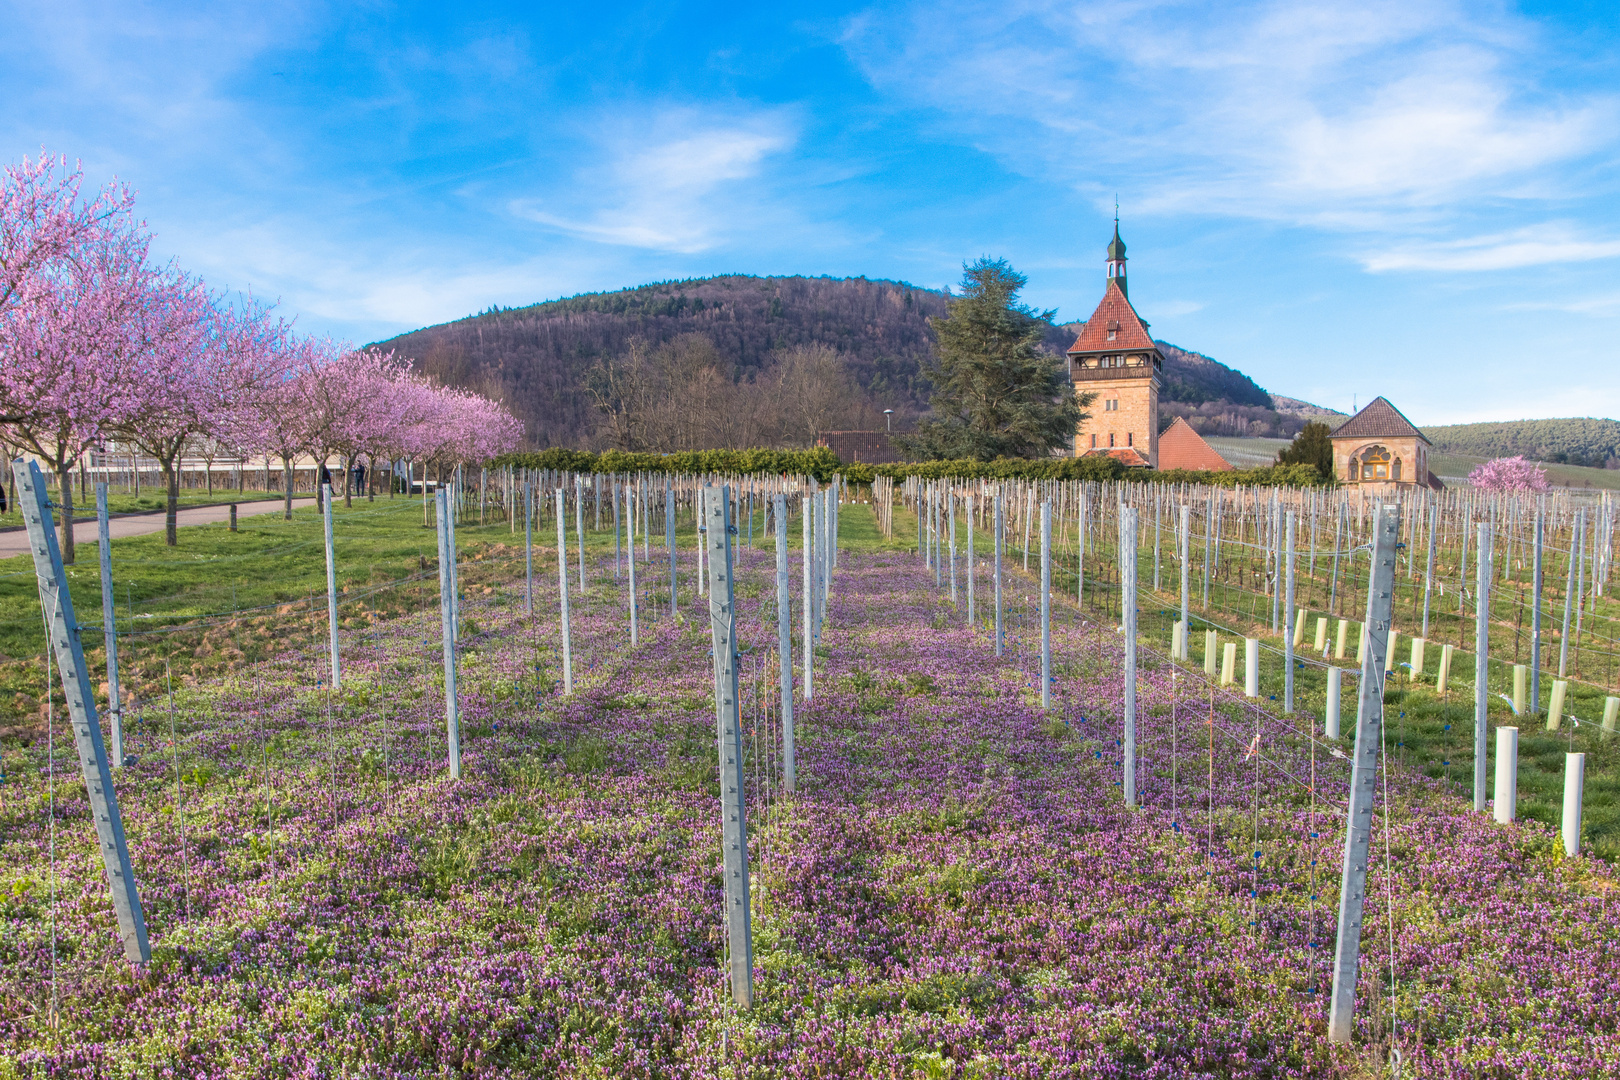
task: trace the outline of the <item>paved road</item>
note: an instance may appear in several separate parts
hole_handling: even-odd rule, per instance
[[[109,521],[110,535],[114,538],[138,536],[162,531],[165,523],[164,511],[115,517]],[[230,511],[228,505],[202,507],[179,508],[176,521],[181,526],[228,522]],[[28,553],[26,529],[0,533],[0,559]],[[270,513],[281,513],[285,505],[280,499],[243,502],[238,504],[238,518]],[[76,544],[94,549],[98,536],[97,521],[75,521],[74,532]],[[315,506],[315,498],[294,498],[294,508]]]

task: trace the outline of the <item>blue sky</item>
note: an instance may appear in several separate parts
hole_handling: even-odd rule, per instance
[[[1131,298],[1159,337],[1237,366],[1270,390],[1342,408],[1382,392],[1420,423],[1620,412],[1620,23],[1612,3],[1462,4],[1430,0],[1287,3],[1032,3],[451,5],[307,4],[117,5],[7,2],[0,44],[0,134],[9,161],[46,147],[133,185],[162,252],[215,283],[274,299],[307,330],[369,340],[476,311],[655,280],[729,272],[884,276],[936,287],[956,282],[964,259],[1001,255],[1029,276],[1029,301],[1083,319],[1097,302],[1116,193],[1131,258]]]

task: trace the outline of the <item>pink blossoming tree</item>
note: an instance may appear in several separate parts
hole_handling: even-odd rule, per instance
[[[1549,487],[1545,470],[1520,456],[1499,458],[1483,463],[1470,472],[1469,481],[1475,487],[1485,490],[1503,492],[1545,492]]]

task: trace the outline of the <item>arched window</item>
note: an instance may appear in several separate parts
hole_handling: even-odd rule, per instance
[[[1393,461],[1392,476],[1394,480],[1399,481],[1402,479],[1402,460],[1397,456]]]
[[[1374,446],[1367,449],[1360,454],[1361,468],[1361,478],[1365,481],[1391,480],[1391,466],[1392,456],[1388,450],[1381,446]]]
[[[1354,457],[1350,458],[1348,467],[1349,473],[1348,479],[1351,481],[1359,481],[1359,460]]]

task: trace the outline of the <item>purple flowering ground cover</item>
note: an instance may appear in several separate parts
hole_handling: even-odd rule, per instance
[[[743,549],[738,574],[751,745],[749,802],[757,1005],[744,1014],[724,989],[715,743],[707,627],[647,611],[640,648],[628,648],[622,586],[605,566],[575,605],[577,693],[558,692],[554,569],[527,620],[519,583],[469,604],[462,669],[465,780],[446,779],[436,609],[346,637],[342,693],[318,685],[319,659],[293,655],[229,681],[177,687],[173,714],[161,697],[144,706],[118,787],[154,946],[147,971],[123,963],[68,733],[56,732],[54,906],[44,740],[10,759],[0,827],[0,1076],[1133,1077],[1373,1076],[1387,1073],[1392,1027],[1406,1077],[1581,1077],[1620,1074],[1620,947],[1613,870],[1599,859],[1568,858],[1544,826],[1495,826],[1439,782],[1397,769],[1388,779],[1390,832],[1376,831],[1354,1047],[1329,1047],[1324,1036],[1347,764],[1286,719],[1210,693],[1200,676],[1144,656],[1140,682],[1143,810],[1126,811],[1119,786],[1122,646],[1117,634],[1058,611],[1054,708],[1039,710],[1033,599],[1024,581],[1012,585],[1007,656],[998,660],[983,626],[969,627],[911,556],[847,553],[838,571],[818,661],[816,700],[798,707],[800,792],[785,796],[772,780],[775,724],[763,722],[775,667],[772,558]]]

